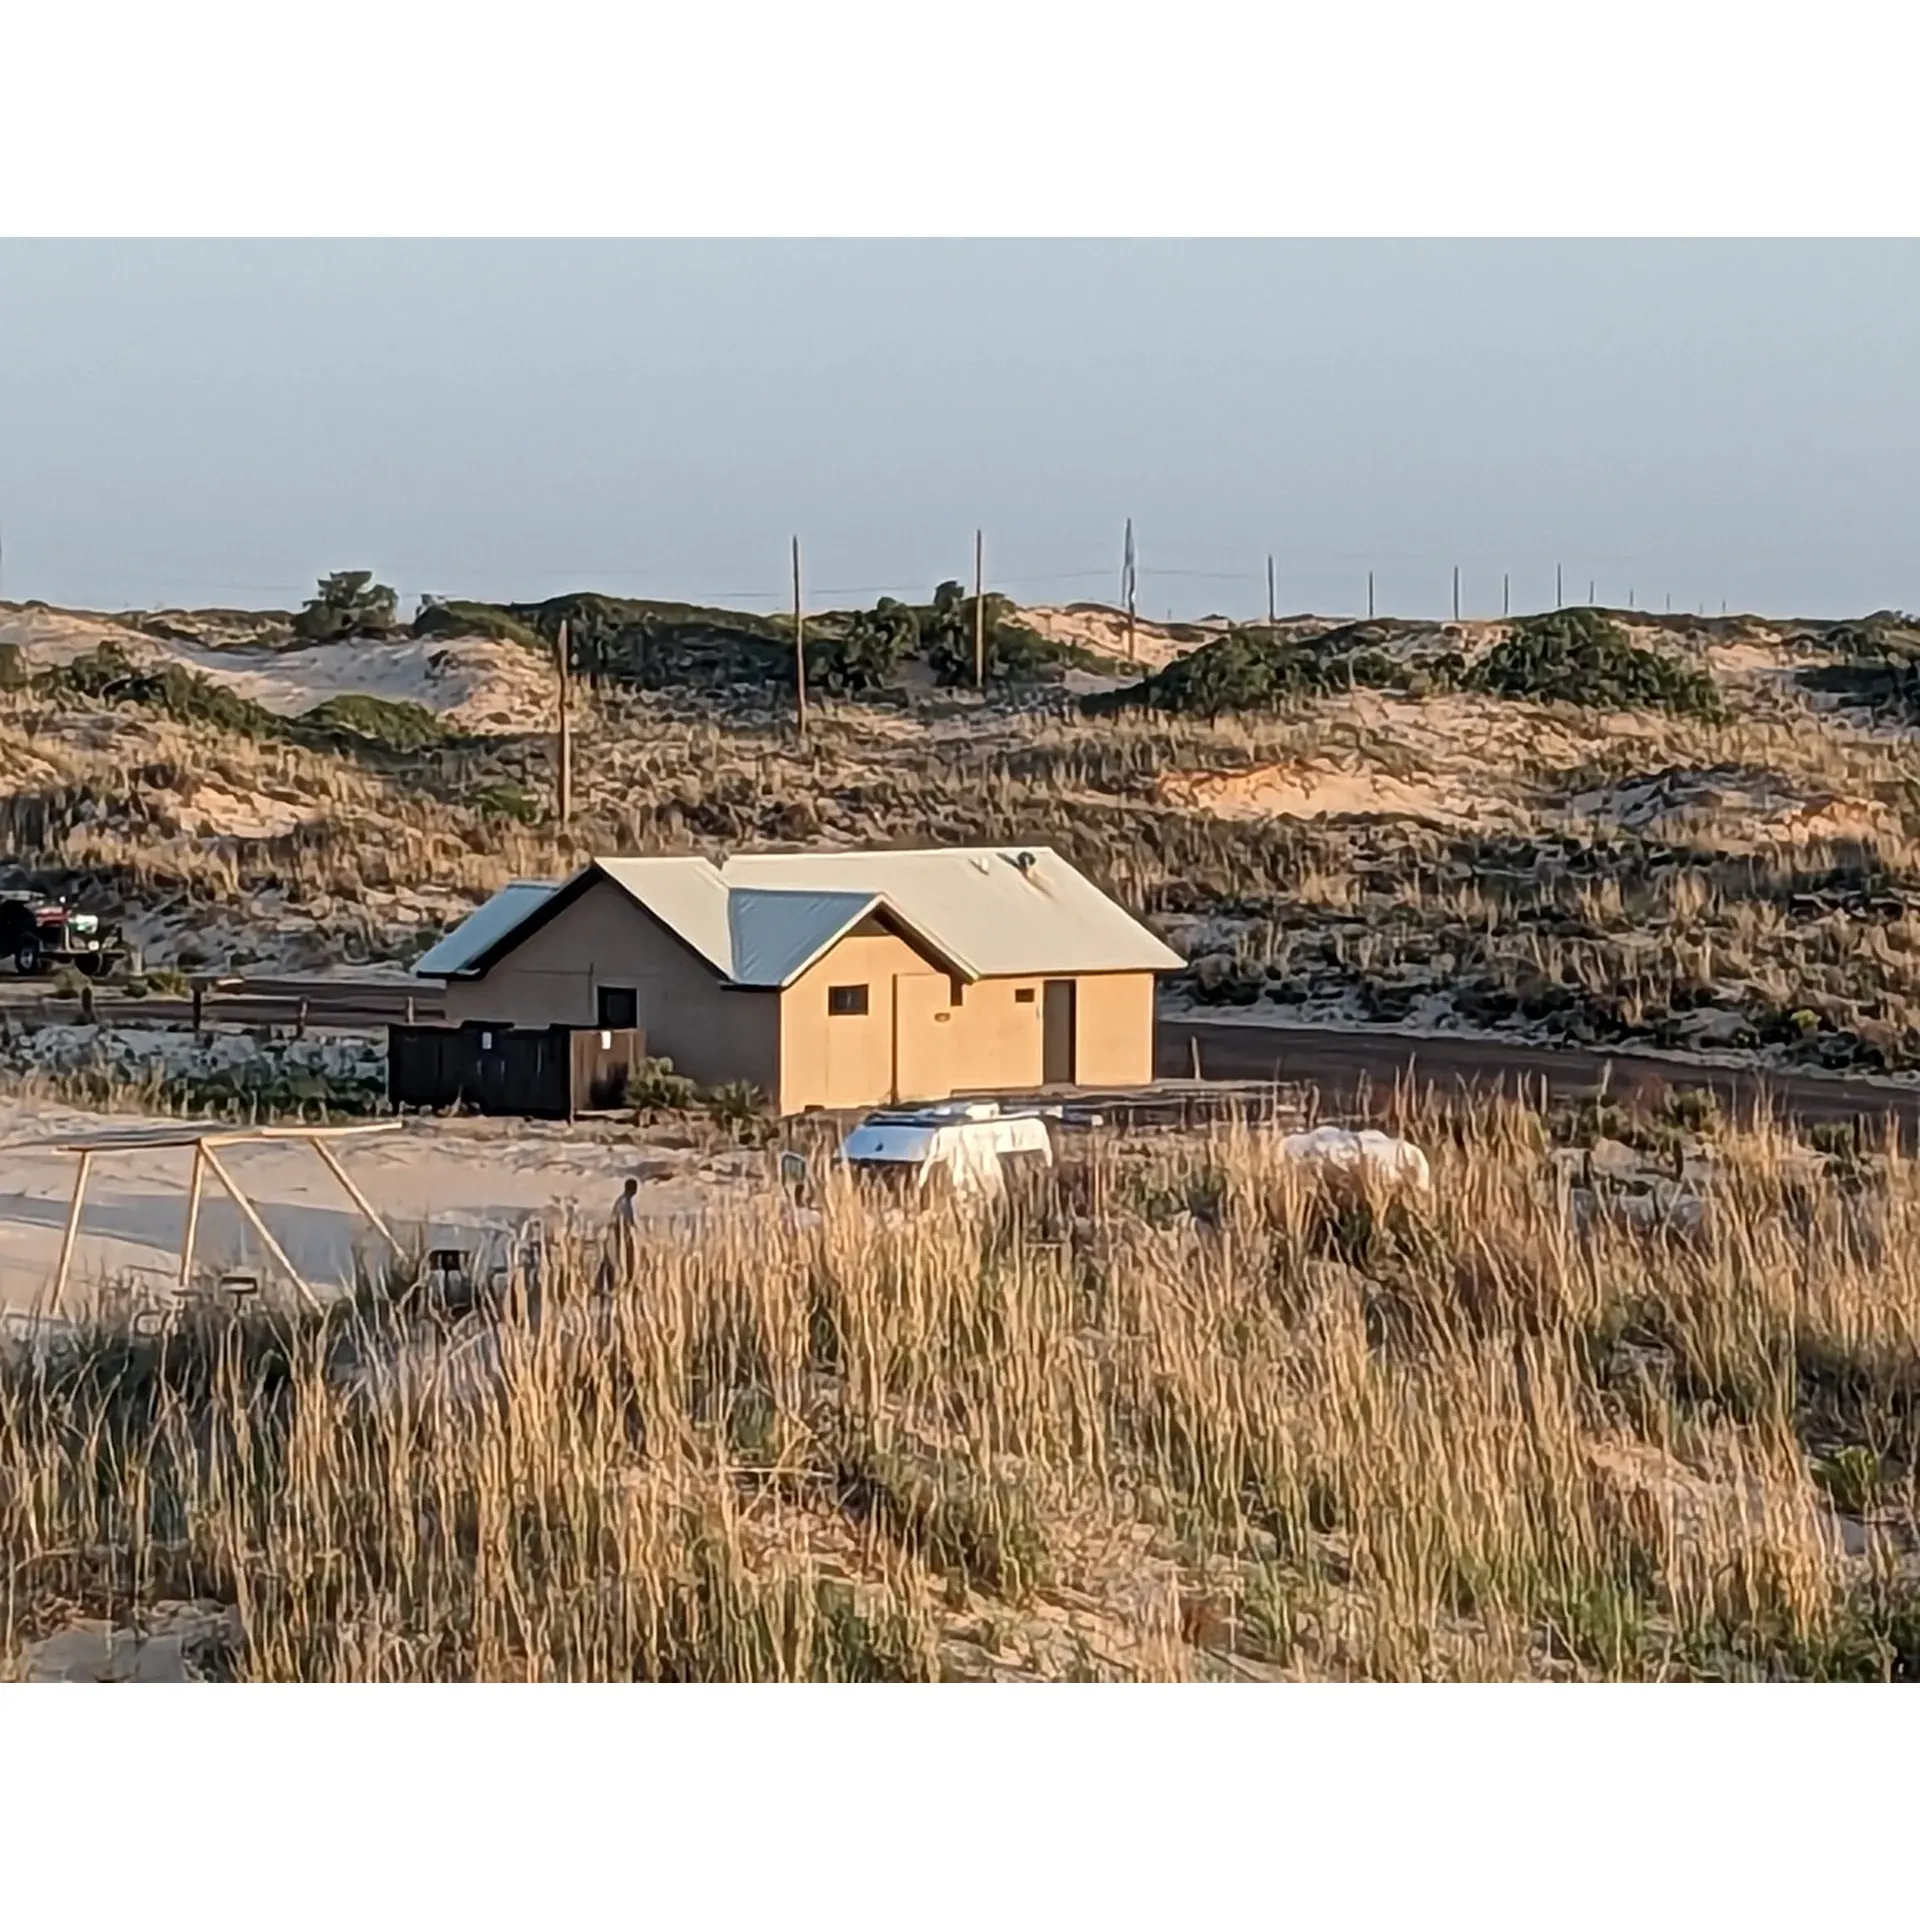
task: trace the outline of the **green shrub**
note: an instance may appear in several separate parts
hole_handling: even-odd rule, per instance
[[[467,804],[482,815],[512,820],[523,825],[533,825],[540,817],[540,804],[518,782],[503,780],[477,788],[466,795]]]
[[[1888,612],[1868,616],[1865,620],[1836,627],[1826,637],[1838,659],[1801,669],[1797,679],[1807,691],[1863,706],[1906,724],[1920,723],[1920,630],[1904,614]]]
[[[1264,709],[1361,687],[1405,691],[1443,691],[1458,682],[1462,671],[1461,655],[1446,647],[1429,647],[1400,658],[1384,651],[1385,630],[1370,623],[1354,623],[1308,637],[1283,635],[1264,627],[1236,627],[1212,642],[1177,659],[1136,685],[1091,695],[1082,705],[1091,713],[1112,712],[1131,705],[1210,717],[1232,712]]]
[[[675,1073],[670,1057],[649,1055],[628,1082],[628,1103],[638,1118],[662,1112],[684,1112],[694,1104],[699,1089],[689,1077]]]
[[[1524,621],[1470,667],[1463,680],[1466,689],[1508,698],[1610,709],[1658,709],[1704,717],[1718,716],[1722,708],[1712,679],[1704,672],[1634,643],[1606,616],[1591,609],[1575,607]]]
[[[397,598],[392,588],[376,583],[369,571],[346,571],[327,576],[318,583],[316,593],[292,619],[292,631],[304,640],[321,641],[390,633],[396,622]]]
[[[548,638],[501,607],[471,601],[426,599],[413,621],[413,630],[417,635],[474,636],[499,639],[542,650],[551,646]]]
[[[1522,622],[1471,666],[1452,645],[1431,640],[1389,652],[1389,630],[1373,623],[1353,623],[1308,637],[1286,636],[1264,627],[1237,627],[1136,684],[1090,696],[1082,706],[1094,715],[1133,706],[1211,717],[1232,712],[1260,710],[1358,688],[1389,690],[1425,696],[1457,689],[1506,698],[1613,708],[1656,708],[1711,717],[1721,710],[1711,677],[1630,640],[1608,618],[1588,609],[1572,609]]]
[[[343,734],[400,752],[412,752],[447,745],[454,737],[440,717],[419,703],[390,700],[363,694],[335,695],[299,717],[297,732],[336,741]]]

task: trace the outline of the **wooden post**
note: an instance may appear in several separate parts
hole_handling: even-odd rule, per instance
[[[571,729],[570,702],[570,624],[564,617],[559,624],[555,646],[558,708],[556,785],[556,814],[558,822],[563,828],[570,825],[572,804]]]
[[[1559,610],[1563,604],[1563,574],[1562,563],[1556,562],[1555,609]]]
[[[90,1025],[94,1023],[95,1015],[94,994],[91,982],[82,982],[79,991],[79,1004],[81,1024]]]
[[[1460,618],[1460,569],[1456,564],[1452,571],[1452,620],[1457,624]]]
[[[1375,604],[1374,571],[1369,568],[1367,576],[1367,617],[1370,622],[1374,618]]]
[[[191,1287],[200,1208],[204,1185],[204,1142],[195,1140],[187,1201],[187,1210],[182,1242],[179,1287],[183,1291]]]
[[[67,1282],[77,1238],[80,1217],[91,1166],[92,1153],[83,1149],[78,1152],[78,1166],[49,1303],[49,1312],[57,1311]]]
[[[1594,581],[1590,579],[1589,588],[1589,598],[1587,603],[1591,608],[1595,603],[1595,585]]]
[[[416,1023],[416,1006],[414,996],[410,993],[406,996],[404,1008],[404,1024],[410,1028]]]
[[[804,653],[804,619],[802,603],[800,544],[797,534],[792,540],[792,561],[796,706],[797,731],[803,742],[807,734],[808,714],[806,671]]]
[[[983,577],[983,532],[976,528],[974,559],[974,678],[977,691],[984,689],[985,649]]]
[[[309,1001],[303,997],[298,1001],[296,1011],[295,1039],[305,1039],[309,1015]]]
[[[1133,527],[1130,517],[1126,521],[1124,548],[1123,583],[1127,629],[1127,658],[1131,664],[1137,661],[1136,619],[1136,572]]]
[[[1503,619],[1510,616],[1510,575],[1503,573],[1502,600],[1502,615]]]
[[[1277,625],[1274,557],[1269,553],[1266,563],[1268,626],[1270,637]]]
[[[192,1019],[192,1029],[197,1034],[202,1030],[204,1017],[204,985],[196,981],[191,987]]]
[[[331,1172],[349,1199],[397,1254],[402,1252],[399,1241],[354,1182],[325,1141],[316,1136],[310,1136],[310,1142],[318,1155]]]
[[[244,1219],[253,1229],[267,1249],[312,1305],[320,1306],[317,1294],[269,1230],[253,1205],[233,1180],[210,1145],[202,1141],[200,1148],[206,1164],[225,1189]]]

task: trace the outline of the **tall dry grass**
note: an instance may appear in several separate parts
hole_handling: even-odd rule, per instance
[[[0,1386],[0,1530],[7,1643],[16,1650],[76,1612],[136,1623],[172,1599],[224,1603],[236,1630],[219,1668],[252,1679],[806,1679],[1311,1677],[1446,1678],[1909,1677],[1920,1669],[1920,1606],[1910,1558],[1920,1426],[1920,1185],[1909,1163],[1814,1159],[1764,1131],[1723,1142],[1706,1220],[1691,1233],[1574,1207],[1532,1115],[1509,1107],[1447,1127],[1425,1114],[1437,1188],[1426,1200],[1331,1190],[1286,1173],[1266,1142],[1239,1134],[1078,1155],[1014,1214],[886,1213],[830,1188],[817,1226],[774,1208],[638,1247],[633,1271],[601,1297],[593,1248],[565,1247],[497,1315],[393,1303],[314,1318],[188,1319],[163,1337],[103,1325],[65,1356],[13,1363]]]

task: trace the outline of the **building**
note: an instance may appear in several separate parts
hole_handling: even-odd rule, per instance
[[[416,975],[446,982],[446,1018],[455,1023],[643,1029],[647,1050],[701,1083],[753,1082],[783,1113],[1054,1085],[1129,1086],[1152,1079],[1155,975],[1180,967],[1181,958],[1052,850],[991,848],[734,856],[718,864],[700,856],[598,859],[562,884],[515,883],[488,901],[417,963]]]

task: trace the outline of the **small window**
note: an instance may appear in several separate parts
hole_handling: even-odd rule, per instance
[[[830,987],[828,994],[828,1013],[834,1016],[865,1016],[869,1010],[869,987],[863,983]]]
[[[597,991],[596,1024],[602,1030],[630,1030],[639,1026],[637,989],[601,986]]]
[[[1014,998],[1017,1004],[1032,1004],[1035,1000],[1035,990],[1029,987],[1015,989]]]

